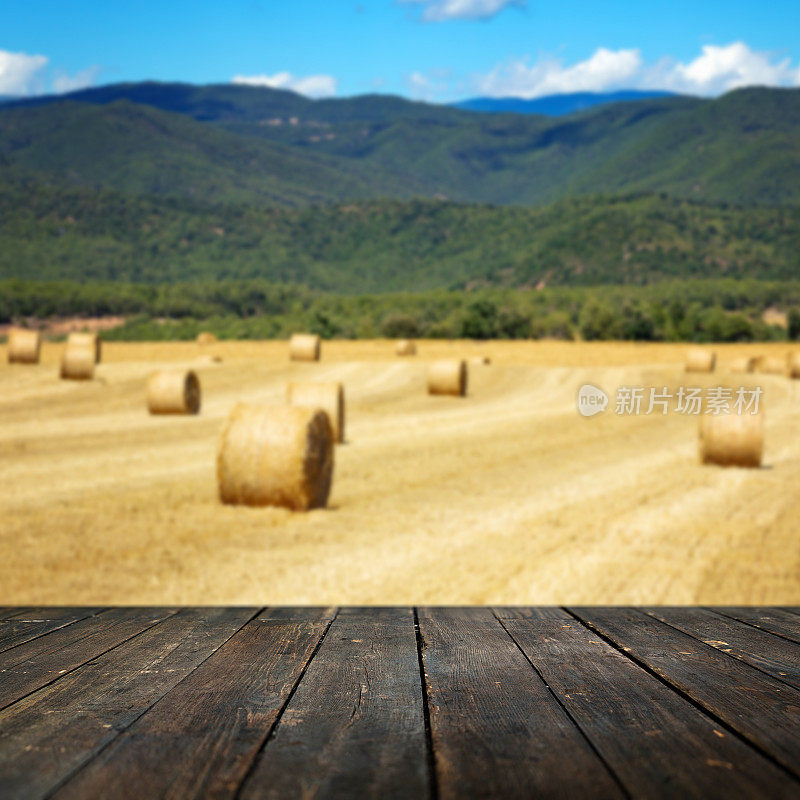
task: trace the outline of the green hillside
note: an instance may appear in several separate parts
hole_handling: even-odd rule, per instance
[[[70,101],[0,111],[0,180],[18,180],[22,178],[64,186],[70,185],[112,189],[133,194],[183,195],[211,201],[223,199],[283,205],[293,205],[334,200],[344,197],[362,198],[381,193],[381,182],[363,165],[353,164],[322,153],[304,151],[277,143],[238,135],[197,122],[185,116],[121,100],[102,107]]]
[[[229,200],[288,205],[368,199],[442,195],[455,202],[542,205],[573,196],[632,192],[665,192],[675,197],[746,204],[793,204],[800,201],[800,90],[759,88],[735,91],[716,100],[670,97],[607,105],[565,117],[479,113],[380,96],[311,101],[290,92],[243,86],[205,86],[146,83],[102,87],[59,98],[39,98],[0,107],[0,179],[23,175],[56,184],[100,186],[121,191],[180,195],[208,202]]]
[[[750,278],[796,281],[800,274],[800,207],[750,208],[693,202],[656,195],[579,198],[540,208],[463,205],[440,201],[373,201],[292,209],[265,206],[207,203],[20,183],[0,185],[0,278],[151,283],[202,280],[263,279],[271,282],[301,284],[316,290],[352,293],[459,288],[618,284],[642,285],[668,279]]]

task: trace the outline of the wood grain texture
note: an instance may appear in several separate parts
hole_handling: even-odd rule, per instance
[[[435,608],[419,610],[419,623],[428,695],[439,796],[445,800],[461,798],[599,797],[608,798],[624,796],[613,777],[488,608]]]
[[[704,609],[680,607],[671,608],[645,608],[646,613],[719,650],[754,667],[800,690],[800,644],[788,641],[771,633],[763,631]]]
[[[345,609],[336,618],[287,708],[240,795],[245,800],[261,798],[332,798],[377,797],[391,799],[428,797],[429,782],[422,689],[412,608]]]
[[[800,692],[736,659],[635,609],[582,607],[571,609],[574,614],[612,641],[626,653],[639,661],[772,757],[795,775],[800,777]]]
[[[800,616],[787,609],[779,608],[751,607],[719,607],[710,609],[721,615],[744,622],[750,625],[780,636],[800,644]]]
[[[564,611],[540,613],[533,609],[502,621],[505,627],[632,797],[669,798],[786,798],[796,797],[800,786],[790,776],[728,732],[671,689],[630,660]]]
[[[57,794],[57,798],[107,798],[139,800],[143,798],[219,798],[234,796],[335,613],[333,609],[271,609],[249,622],[104,751]]]
[[[103,610],[102,608],[80,607],[72,608],[54,608],[32,609],[25,613],[13,615],[8,618],[0,617],[0,652],[4,651],[47,634],[55,630],[95,615]]]
[[[5,707],[27,694],[38,689],[68,672],[84,664],[171,615],[176,613],[176,609],[121,608],[111,610],[58,629],[45,636],[27,642],[0,654],[0,709]]]
[[[46,797],[139,717],[243,625],[258,609],[188,609],[169,617],[40,690],[0,712],[0,796],[26,799]]]

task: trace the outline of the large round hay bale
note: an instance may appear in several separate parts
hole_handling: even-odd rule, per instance
[[[705,415],[700,419],[699,432],[699,446],[701,463],[728,466],[760,467],[763,452],[764,426],[763,414],[741,414],[731,413],[716,415]]]
[[[428,370],[427,386],[429,394],[438,395],[446,395],[465,396],[467,391],[467,366],[463,360],[445,360],[432,363]]]
[[[68,345],[63,353],[60,368],[60,378],[71,380],[92,380],[94,375],[96,360],[96,351],[94,347],[86,345]]]
[[[101,342],[97,333],[93,332],[73,332],[68,335],[67,344],[67,348],[81,348],[86,347],[93,351],[95,355],[95,363],[100,363],[101,359]]]
[[[476,356],[471,358],[469,363],[473,365],[477,365],[482,366],[491,364],[491,360],[488,356],[484,355]]]
[[[774,356],[768,356],[763,359],[760,365],[760,372],[767,374],[775,374],[782,375],[786,374],[788,365],[786,357]]]
[[[320,336],[309,334],[293,334],[289,344],[290,360],[297,361],[318,361],[320,358]]]
[[[8,333],[8,363],[35,364],[39,362],[41,345],[41,337],[39,332],[20,328],[11,328]]]
[[[716,360],[716,355],[714,351],[701,348],[695,348],[688,351],[685,368],[686,372],[694,372],[709,373],[714,371]]]
[[[741,357],[733,360],[730,365],[730,371],[734,373],[751,373],[755,371],[757,361],[757,357],[749,357]]]
[[[304,510],[326,506],[330,491],[334,460],[333,434],[328,415],[320,410],[306,407],[252,405],[240,403],[233,410],[223,430],[217,461],[217,475],[220,500],[224,503],[257,506],[278,506],[296,510]]]
[[[199,380],[193,371],[173,370],[162,370],[151,374],[148,379],[147,386],[147,401],[149,412],[153,414],[197,414],[200,408],[201,400],[201,392]]]
[[[197,344],[202,345],[208,345],[213,344],[217,342],[217,336],[210,332],[206,331],[199,333],[196,339]]]
[[[332,429],[334,442],[339,443],[344,442],[345,415],[345,405],[343,384],[339,382],[292,382],[287,385],[287,400],[291,405],[321,409],[327,413]]]
[[[416,343],[412,340],[403,339],[397,342],[395,348],[395,352],[397,356],[411,356],[416,355],[417,350]]]
[[[787,372],[789,378],[796,379],[800,379],[800,353],[794,353],[790,354],[787,360]]]

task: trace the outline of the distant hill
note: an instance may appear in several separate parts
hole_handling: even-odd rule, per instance
[[[607,105],[613,103],[635,101],[674,96],[674,93],[659,91],[647,91],[625,90],[608,93],[592,93],[588,92],[551,95],[530,99],[514,97],[479,97],[464,100],[451,104],[458,109],[488,113],[504,113],[537,114],[548,116],[561,116],[601,105]]]
[[[136,193],[180,196],[206,202],[232,201],[292,205],[385,198],[442,197],[458,202],[511,205],[545,205],[565,198],[602,193],[661,192],[680,198],[744,204],[794,204],[800,200],[800,89],[742,89],[713,100],[675,96],[606,104],[560,117],[510,113],[484,114],[379,95],[313,101],[290,92],[257,87],[142,83],[101,87],[56,97],[27,98],[0,106],[0,180],[32,180],[56,186],[87,186]]]
[[[497,287],[618,284],[647,284],[663,280],[695,278],[751,278],[797,280],[800,276],[800,208],[744,208],[706,204],[649,195],[614,198],[595,197],[564,201],[542,208],[498,207],[431,201],[375,201],[292,209],[200,203],[194,201],[19,184],[0,186],[0,279],[160,282],[254,279],[305,285],[313,289],[349,293]]]

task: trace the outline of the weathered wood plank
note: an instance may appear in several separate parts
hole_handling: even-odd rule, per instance
[[[259,759],[241,794],[242,800],[261,798],[349,798],[354,797],[423,798],[429,795],[430,777],[428,773],[423,699],[413,609],[372,608],[343,610],[337,617]]]
[[[643,609],[646,613],[727,654],[761,670],[783,682],[800,689],[800,645],[704,609],[680,607],[676,608],[659,607]]]
[[[795,775],[800,775],[800,692],[736,659],[635,609],[581,607],[570,609],[573,613],[660,676],[724,722],[731,728],[769,754]]]
[[[103,608],[75,607],[69,608],[54,608],[36,609],[29,612],[14,615],[7,619],[0,619],[0,652],[7,650],[83,619],[89,618],[101,612]]]
[[[728,732],[679,695],[563,611],[541,613],[532,608],[502,622],[631,796],[651,798],[794,798],[800,791],[800,783]]]
[[[3,621],[14,618],[18,616],[23,616],[28,613],[32,613],[39,609],[32,607],[22,607],[12,606],[10,607],[4,607],[0,608],[0,621]]]
[[[0,709],[5,707],[27,694],[34,691],[148,628],[170,615],[176,613],[176,609],[121,608],[111,610],[75,623],[66,628],[57,629],[47,636],[35,639],[0,654]]]
[[[418,611],[439,794],[440,798],[489,797],[517,798],[544,797],[580,797],[607,798],[624,796],[613,777],[489,609],[441,608]]]
[[[170,617],[71,673],[0,712],[0,796],[27,799],[47,796],[94,756],[253,617],[257,609],[188,609]]]
[[[147,798],[232,797],[237,790],[336,612],[332,609],[272,609],[248,623],[161,700],[57,793],[57,798],[128,798],[140,800]]]
[[[771,633],[778,635],[795,642],[800,643],[800,617],[786,609],[780,608],[750,607],[715,607],[711,609],[717,613],[743,622]]]

